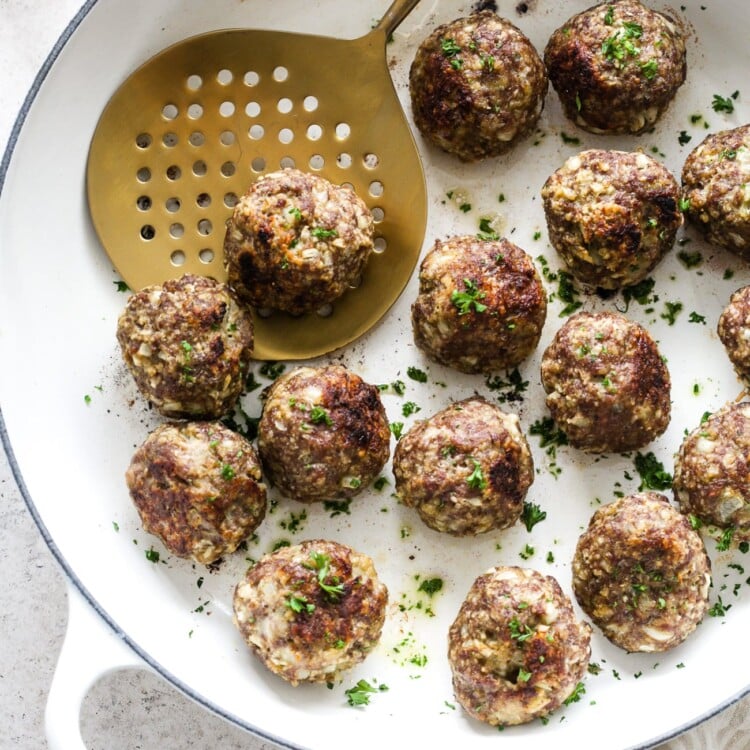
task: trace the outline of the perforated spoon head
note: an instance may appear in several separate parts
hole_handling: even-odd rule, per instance
[[[237,200],[259,175],[288,166],[320,174],[336,184],[350,184],[369,206],[375,219],[375,248],[360,284],[343,295],[328,309],[296,318],[282,313],[254,314],[256,332],[255,355],[258,359],[303,359],[321,355],[352,342],[376,324],[398,298],[414,270],[424,239],[427,211],[426,189],[420,157],[387,68],[385,46],[389,24],[384,23],[360,39],[348,40],[281,32],[230,30],[200,35],[174,45],[149,60],[126,79],[107,104],[92,139],[87,166],[87,193],[93,225],[116,270],[133,290],[191,273],[226,279],[222,251],[226,223]],[[417,2],[397,3],[404,16]]]

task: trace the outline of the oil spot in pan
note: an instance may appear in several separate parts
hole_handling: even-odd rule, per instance
[[[478,12],[486,10],[490,10],[496,13],[498,12],[497,2],[494,0],[478,0],[473,4],[472,8],[474,12]]]

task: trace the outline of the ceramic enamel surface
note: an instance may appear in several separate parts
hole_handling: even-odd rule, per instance
[[[445,653],[447,629],[473,579],[493,564],[526,564],[555,576],[570,591],[569,560],[579,533],[598,504],[639,485],[631,457],[613,456],[594,462],[567,448],[557,449],[558,478],[535,437],[530,438],[539,472],[528,497],[548,514],[529,534],[523,526],[477,539],[447,539],[423,527],[416,516],[389,497],[392,484],[357,498],[343,515],[281,499],[246,554],[256,558],[279,540],[327,536],[367,551],[390,590],[392,603],[382,643],[364,664],[331,690],[283,685],[251,658],[231,622],[231,592],[247,564],[244,554],[233,556],[213,574],[171,557],[140,529],[122,477],[135,447],[158,422],[141,401],[120,362],[114,337],[115,321],[125,299],[87,218],[84,193],[85,159],[99,113],[123,77],[160,48],[199,31],[250,23],[262,27],[356,36],[384,11],[384,2],[360,2],[344,16],[335,2],[279,2],[261,5],[223,1],[211,4],[98,1],[66,44],[41,87],[18,137],[0,201],[0,358],[0,401],[8,436],[27,494],[71,571],[99,605],[156,668],[195,697],[248,728],[300,747],[374,747],[407,739],[475,747],[498,741],[497,732],[469,721],[454,705]],[[546,726],[537,723],[503,732],[505,747],[540,747],[563,741],[581,748],[653,746],[746,692],[747,681],[741,658],[748,615],[745,580],[728,564],[748,564],[740,552],[717,553],[714,539],[705,538],[715,566],[712,599],[733,605],[723,617],[709,617],[681,648],[659,657],[623,654],[595,634],[592,657],[602,672],[587,678],[584,698],[555,715]],[[674,415],[668,432],[649,447],[669,469],[684,430],[742,390],[712,330],[729,293],[750,280],[750,274],[735,257],[709,249],[688,230],[686,250],[702,252],[702,266],[688,270],[673,253],[656,271],[654,312],[632,301],[629,313],[652,330],[668,360],[673,380]],[[579,147],[563,141],[561,132],[580,138],[580,147],[601,146],[603,140],[578,132],[564,120],[551,92],[538,134],[503,158],[478,165],[462,165],[419,142],[430,188],[427,248],[436,237],[477,230],[480,217],[502,215],[506,234],[532,254],[558,265],[547,240],[538,192],[548,173]],[[611,148],[653,147],[674,173],[706,131],[689,119],[698,112],[714,131],[744,122],[748,116],[742,90],[733,115],[713,113],[710,98],[742,88],[748,62],[743,30],[732,20],[742,16],[742,5],[706,0],[678,12],[689,29],[689,82],[654,133],[639,139],[606,139]],[[377,328],[336,357],[372,383],[406,382],[405,398],[386,391],[383,396],[391,421],[414,422],[400,412],[406,399],[420,404],[424,416],[477,391],[493,398],[481,377],[461,376],[427,362],[412,345],[408,309],[417,289],[414,276],[402,297]],[[387,52],[398,92],[409,109],[405,75],[415,47],[431,27],[466,11],[469,6],[424,0],[397,32]],[[500,7],[541,49],[553,27],[587,3],[537,4],[521,15],[510,5]],[[539,354],[561,322],[559,301],[553,301],[539,351],[520,370],[530,385],[517,409],[525,429],[545,414],[538,374]],[[347,707],[344,691],[362,677],[389,685],[364,711]],[[446,584],[432,600],[417,591],[421,578],[439,576]],[[661,317],[667,301],[684,304],[674,327]],[[605,301],[582,297],[586,309],[606,309],[624,302],[618,297]],[[410,364],[429,373],[427,384],[405,376]],[[245,399],[245,410],[255,416],[259,409],[255,391]],[[143,553],[153,546],[164,561],[153,565]],[[287,526],[305,510],[300,530],[291,535]],[[688,322],[692,311],[706,317],[706,325]],[[683,129],[693,137],[688,145],[677,143]],[[421,653],[428,657],[424,668],[410,661]],[[450,192],[473,207],[462,212]]]

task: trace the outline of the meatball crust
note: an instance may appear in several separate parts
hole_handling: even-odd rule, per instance
[[[472,236],[461,236],[442,241],[438,240],[421,262],[419,293],[410,310],[415,343],[430,358],[442,364],[467,373],[489,373],[514,367],[528,357],[537,346],[546,317],[547,304],[545,289],[530,257],[521,249],[507,240],[484,241]]]
[[[474,718],[492,725],[517,725],[547,715],[561,706],[584,677],[590,658],[591,626],[576,619],[572,604],[555,579],[533,570],[510,566],[493,568],[476,579],[449,630],[448,660],[452,671],[455,696],[466,712]]]
[[[512,23],[490,11],[481,11],[438,27],[420,44],[410,69],[410,94],[415,123],[426,139],[435,145],[465,161],[475,161],[505,153],[533,130],[542,111],[548,83],[544,65],[529,39]]]
[[[745,286],[734,292],[719,318],[717,328],[718,335],[738,375],[746,381],[750,381],[750,286]]]
[[[727,405],[707,418],[684,439],[676,456],[673,485],[674,496],[684,514],[697,516],[701,521],[726,529],[733,529],[732,538],[737,541],[750,541],[750,403],[745,401]]]
[[[342,672],[360,663],[378,643],[384,622],[388,593],[385,585],[379,580],[372,561],[368,556],[337,542],[322,540],[309,540],[297,545],[281,548],[263,557],[236,586],[233,603],[235,623],[247,644],[268,669],[294,685],[300,682],[331,682]]]
[[[663,165],[644,153],[607,150],[587,150],[571,157],[546,180],[541,192],[550,241],[573,275],[584,284],[610,290],[635,284],[644,279],[672,247],[683,219],[679,206],[680,190],[674,177]]]
[[[293,169],[285,169],[261,176],[237,203],[227,226],[224,249],[228,281],[242,300],[257,308],[281,310],[296,315],[314,311],[334,301],[360,280],[373,247],[373,217],[365,203],[348,187],[337,186],[320,176]]]
[[[593,514],[588,527],[578,540],[572,563],[573,589],[580,606],[613,644],[629,652],[664,652],[680,644],[692,633],[707,612],[710,580],[710,562],[700,535],[691,526],[687,518],[676,510],[663,495],[655,492],[643,492],[620,498],[600,508]]]
[[[473,397],[455,403],[427,419],[416,423],[397,443],[393,463],[396,492],[404,504],[415,509],[424,523],[432,529],[458,536],[474,535],[508,527],[517,521],[523,510],[523,501],[534,478],[533,458],[517,416],[503,412],[500,408],[480,397]]]
[[[733,129],[711,134],[689,154],[683,166],[682,175],[683,198],[686,202],[688,220],[703,233],[708,242],[733,252],[746,260],[750,260],[750,125],[746,124]]]
[[[640,134],[651,129],[667,109],[686,77],[686,51],[684,34],[671,17],[647,8],[637,0],[615,0],[596,5],[572,17],[551,35],[544,52],[544,59],[552,85],[559,97],[566,117],[585,130],[599,134]]]
[[[366,383],[357,375],[342,366],[331,365],[322,367],[300,367],[278,378],[268,391],[258,429],[258,446],[263,468],[270,482],[284,494],[302,502],[322,501],[336,497],[354,497],[377,477],[390,456],[390,431],[389,424],[377,387]]]
[[[131,373],[140,392],[164,416],[174,418],[218,418],[232,411],[242,393],[251,358],[254,338],[252,317],[240,304],[228,286],[209,278],[186,274],[179,279],[149,286],[130,296],[117,324],[117,337],[125,363]]]
[[[669,372],[650,334],[642,326],[620,314],[608,312],[592,313],[582,312],[571,316],[555,335],[542,357],[541,370],[542,384],[547,395],[546,402],[553,418],[572,446],[591,453],[624,452],[641,448],[664,432],[669,424],[671,412],[671,382]]]
[[[259,526],[266,513],[266,488],[261,479],[260,463],[253,445],[243,437],[216,421],[191,421],[164,424],[154,430],[136,451],[126,472],[126,482],[142,523],[144,530],[159,537],[170,552],[180,557],[191,558],[200,563],[209,564],[232,552]]]

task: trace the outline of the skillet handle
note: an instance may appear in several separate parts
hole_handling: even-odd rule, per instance
[[[395,0],[388,9],[375,28],[384,31],[386,38],[393,32],[413,9],[420,0]]]
[[[68,622],[65,638],[52,681],[45,709],[45,732],[50,750],[86,750],[80,731],[80,707],[89,689],[99,678],[112,671],[128,667],[145,667],[144,663],[91,607],[76,587],[68,583]]]

